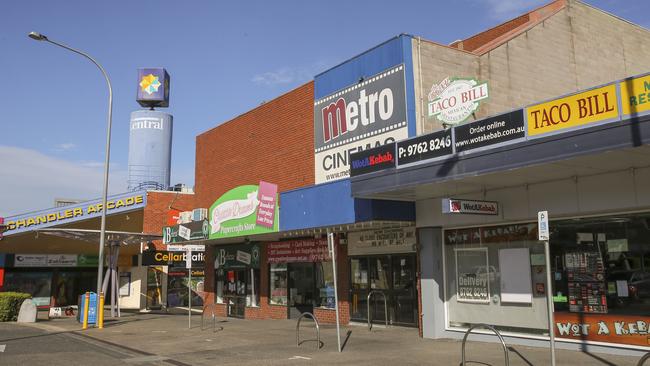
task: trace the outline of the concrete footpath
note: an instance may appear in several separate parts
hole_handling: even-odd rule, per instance
[[[296,347],[296,320],[244,320],[228,318],[218,318],[216,333],[212,328],[212,321],[207,322],[208,329],[201,330],[201,315],[193,315],[192,329],[188,329],[187,315],[152,314],[124,314],[120,320],[108,320],[104,329],[89,329],[81,332],[81,326],[73,319],[54,319],[31,324],[4,323],[0,330],[0,344],[7,346],[6,351],[0,354],[0,364],[24,364],[31,361],[40,361],[48,358],[39,344],[45,337],[34,337],[30,342],[32,349],[26,352],[23,348],[20,357],[12,351],[12,342],[18,342],[20,337],[11,337],[28,328],[48,334],[65,335],[75,342],[68,352],[56,354],[57,364],[79,364],[81,355],[75,355],[75,348],[81,353],[96,349],[97,357],[113,357],[112,364],[157,365],[372,365],[459,365],[461,358],[461,342],[457,340],[432,340],[419,338],[416,329],[396,327],[384,328],[377,326],[370,333],[365,326],[344,326],[341,331],[344,348],[342,353],[337,353],[336,328],[330,325],[321,327],[321,348],[317,350],[316,331],[310,320],[306,319],[301,323],[301,340],[308,340]],[[639,358],[557,350],[557,365],[636,365]],[[504,365],[504,355],[499,343],[467,342],[467,359],[491,365]],[[548,349],[514,346],[509,349],[510,365],[550,365]],[[96,366],[104,363],[98,358]]]

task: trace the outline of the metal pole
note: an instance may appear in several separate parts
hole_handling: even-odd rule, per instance
[[[546,262],[547,295],[548,313],[549,333],[550,339],[551,361],[551,365],[554,366],[556,365],[555,358],[555,340],[554,331],[555,327],[554,322],[554,306],[552,292],[552,282],[550,258],[550,251],[549,240],[544,240],[544,246]]]
[[[192,275],[192,251],[187,249],[186,254],[186,266],[188,270],[188,278],[189,276],[188,283],[188,329],[191,329],[191,317],[192,307],[191,303],[192,293],[191,289]]]
[[[110,142],[111,138],[112,114],[113,95],[111,83],[109,78],[103,67],[93,58],[85,52],[78,50],[52,40],[43,35],[30,33],[30,37],[37,40],[45,41],[78,54],[86,58],[96,65],[102,73],[107,83],[109,93],[107,127],[105,153],[104,176],[103,186],[101,220],[98,262],[97,295],[101,292],[103,269],[103,254],[105,242],[106,220],[106,211],[109,175]],[[99,313],[99,301],[97,301],[97,310]]]
[[[192,270],[191,267],[190,269],[188,269],[189,276],[188,287],[188,328],[191,329],[191,313],[192,309],[191,300],[192,295],[191,292]]]
[[[329,232],[328,235],[328,245],[330,249],[332,260],[333,272],[334,286],[335,306],[336,318],[337,336],[338,352],[341,352],[340,322],[339,317],[338,291],[337,282],[337,277],[336,256],[337,252],[333,233]]]

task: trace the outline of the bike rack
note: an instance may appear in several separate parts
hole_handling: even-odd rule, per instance
[[[299,347],[301,342],[300,341],[299,333],[300,325],[301,320],[305,317],[309,317],[313,319],[315,323],[317,332],[317,349],[318,351],[321,347],[320,336],[320,329],[319,324],[317,320],[312,313],[308,312],[303,312],[300,316],[297,321],[296,330],[296,338],[297,346]],[[302,342],[306,341],[308,340],[302,340],[304,341]]]
[[[216,306],[212,305],[213,306],[207,305],[206,309],[211,309],[210,314],[211,312],[212,318],[213,332],[217,332],[216,320]],[[201,329],[202,331],[206,329],[204,326],[206,311],[205,308],[204,310],[201,317]],[[224,329],[223,326],[219,326],[219,331],[221,331]]]
[[[370,300],[373,294],[381,294],[383,298],[384,302],[385,318],[385,324],[387,328],[388,326],[388,319],[387,304],[387,300],[385,294],[381,291],[377,290],[373,290],[371,291],[370,291],[367,297],[367,310],[368,326],[368,330],[371,331],[372,327],[372,319],[370,311]]]
[[[507,346],[503,338],[499,332],[492,326],[487,324],[475,324],[468,329],[463,338],[462,345],[462,351],[461,358],[462,356],[461,366],[466,366],[466,360],[465,351],[466,341],[471,331],[477,328],[485,328],[490,330],[495,333],[498,337],[503,347],[505,359],[505,366],[509,366],[509,359]],[[469,361],[472,362],[474,361]]]
[[[650,360],[650,352],[648,352],[641,358],[637,365],[638,366],[643,366],[643,365],[646,361]]]

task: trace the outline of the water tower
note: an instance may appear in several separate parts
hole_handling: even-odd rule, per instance
[[[150,109],[131,112],[130,125],[128,167],[128,189],[132,191],[144,189],[159,190],[168,190],[170,185],[171,150],[172,146],[173,118],[170,114],[154,110],[155,107],[169,107],[169,95],[170,79],[168,74],[164,68],[140,68],[138,72],[138,84],[137,101],[141,106]]]

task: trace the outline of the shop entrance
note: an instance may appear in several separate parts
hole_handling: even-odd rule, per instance
[[[415,283],[416,279],[416,259],[414,254],[396,254],[379,256],[355,257],[350,259],[351,288],[350,293],[351,317],[353,321],[366,322],[368,318],[367,309],[367,297],[370,291],[376,290],[384,293],[387,299],[388,313],[391,324],[410,326],[417,326],[417,309],[418,303]],[[372,320],[383,323],[384,319],[384,304],[382,296],[372,296],[370,306]]]
[[[226,282],[223,293],[224,299],[227,306],[227,314],[229,317],[244,318],[245,314],[246,300],[246,276],[247,274],[245,269],[238,269],[236,270],[230,270],[226,271]]]
[[[313,312],[314,305],[316,302],[316,291],[314,277],[314,263],[288,263],[289,283],[289,294],[288,304],[289,318],[298,318],[302,312]]]

